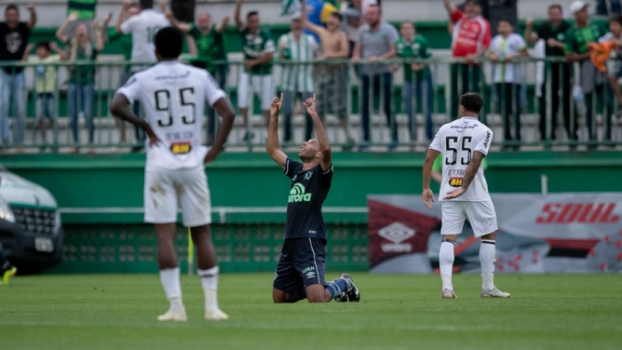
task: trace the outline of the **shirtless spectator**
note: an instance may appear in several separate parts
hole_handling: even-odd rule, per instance
[[[349,144],[353,144],[353,140],[349,133],[349,129],[347,125],[347,73],[345,65],[341,64],[329,64],[328,61],[326,65],[319,66],[319,86],[316,93],[316,106],[319,117],[323,119],[329,103],[332,110],[337,114],[340,124],[344,131]],[[331,13],[327,21],[326,28],[313,24],[307,20],[306,11],[306,1],[303,0],[301,4],[302,10],[301,16],[304,27],[317,35],[320,39],[322,54],[315,59],[319,61],[342,60],[348,58],[349,54],[349,49],[348,40],[346,34],[338,29],[342,26],[342,17],[340,13],[336,12]]]

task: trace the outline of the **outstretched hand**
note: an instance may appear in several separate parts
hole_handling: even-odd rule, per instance
[[[458,188],[447,193],[447,194],[443,199],[445,200],[454,199],[460,196],[465,193],[467,189],[463,187],[460,187]]]
[[[427,189],[423,191],[422,196],[422,200],[428,209],[432,209],[432,204],[434,201],[434,196],[431,190],[429,189]]]
[[[283,100],[283,93],[281,93],[280,98],[273,98],[270,105],[270,112],[271,116],[277,116],[280,112],[282,106]]]
[[[316,112],[316,106],[315,97],[315,93],[312,98],[308,98],[304,103],[304,105],[308,113],[312,115]]]

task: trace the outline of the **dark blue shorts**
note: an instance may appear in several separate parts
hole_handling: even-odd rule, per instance
[[[285,240],[277,267],[273,287],[276,289],[290,293],[299,294],[302,289],[315,284],[325,284],[324,276],[325,270],[325,241],[317,238],[293,238]]]

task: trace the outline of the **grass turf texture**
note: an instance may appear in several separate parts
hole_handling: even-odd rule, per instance
[[[0,286],[0,349],[182,349],[202,348],[219,349],[410,349],[414,348],[497,349],[619,349],[622,343],[622,280],[619,275],[498,275],[495,280],[501,289],[513,293],[510,299],[483,299],[479,298],[480,278],[476,275],[454,275],[454,284],[459,300],[440,299],[440,281],[438,276],[353,274],[353,278],[362,291],[362,301],[358,303],[309,304],[305,301],[296,304],[276,305],[271,303],[272,274],[225,274],[220,277],[219,299],[222,309],[230,315],[230,321],[208,322],[203,320],[203,296],[198,277],[182,277],[184,300],[189,319],[188,323],[159,323],[155,318],[168,307],[157,275],[54,275],[15,277],[9,285]],[[328,279],[338,275],[330,272]]]

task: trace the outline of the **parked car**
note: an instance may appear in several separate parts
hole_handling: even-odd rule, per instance
[[[61,221],[56,201],[49,191],[38,185],[22,178],[0,167],[0,241],[9,260],[22,272],[37,272],[44,268],[52,267],[60,262],[62,254],[63,233]]]

